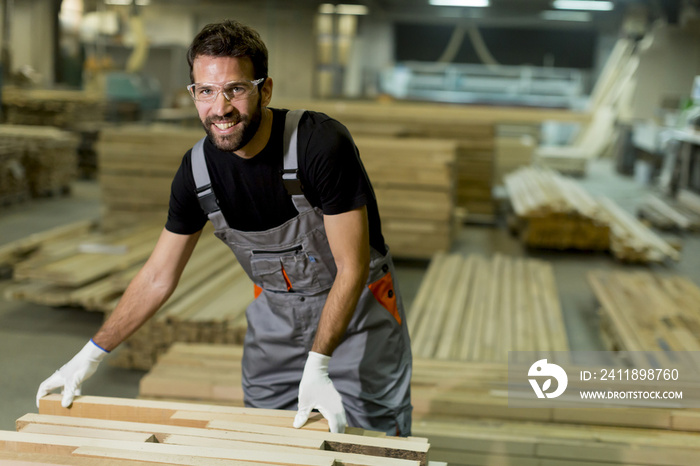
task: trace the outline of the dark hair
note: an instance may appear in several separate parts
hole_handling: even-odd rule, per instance
[[[190,70],[190,78],[193,83],[192,69],[195,58],[199,56],[228,57],[249,57],[252,62],[254,71],[254,79],[266,78],[268,71],[268,53],[265,45],[257,31],[234,20],[225,20],[219,23],[212,23],[205,26],[193,40],[188,50],[187,58]]]

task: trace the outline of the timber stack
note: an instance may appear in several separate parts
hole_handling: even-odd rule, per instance
[[[561,175],[550,169],[527,167],[508,174],[504,180],[514,212],[517,217],[521,240],[529,247],[562,249],[607,250],[610,244],[610,228],[596,201],[572,179]]]
[[[517,229],[523,242],[528,246],[539,248],[590,250],[608,250],[619,260],[625,262],[663,262],[668,259],[679,260],[679,253],[670,244],[608,198],[601,196],[595,198],[572,179],[548,169],[527,167],[507,175],[506,186],[517,220]]]
[[[610,350],[639,351],[700,351],[700,288],[687,278],[680,276],[662,276],[644,271],[624,272],[592,271],[588,275],[588,280],[601,306],[600,312],[602,333]]]
[[[18,203],[26,200],[30,198],[29,183],[27,177],[26,170],[23,164],[23,151],[21,147],[11,141],[0,140],[0,206],[4,206]]]
[[[0,142],[6,163],[0,162],[15,180],[13,184],[21,190],[28,188],[31,196],[36,197],[59,194],[68,192],[71,184],[77,177],[77,149],[79,142],[77,137],[69,132],[52,127],[38,126],[8,125],[0,125]]]
[[[16,125],[25,125],[48,126],[66,129],[70,129],[81,123],[91,123],[104,121],[106,105],[104,97],[99,93],[74,90],[42,89],[34,89],[4,86],[2,96],[2,102],[5,115],[4,121],[9,124]]]
[[[436,254],[430,263],[407,317],[413,353],[415,357],[469,361],[508,362],[508,351],[568,351],[569,347],[554,276],[551,265],[541,261],[510,257],[497,253],[491,260],[475,255],[466,256],[456,253]]]
[[[0,431],[0,461],[31,462],[41,461],[45,464],[108,464],[123,465],[166,464],[193,465],[216,464],[257,465],[320,465],[351,464],[361,466],[423,466],[427,464],[430,446],[425,438],[392,438],[378,432],[350,428],[347,434],[329,434],[327,422],[318,414],[313,415],[304,427],[296,430],[291,426],[296,412],[290,411],[227,407],[199,404],[164,402],[98,397],[77,397],[70,409],[61,408],[59,395],[48,395],[41,400],[39,414],[26,414],[16,421],[16,431]]]
[[[519,464],[575,465],[582,456],[592,466],[626,464],[663,465],[693,465],[700,460],[700,409],[687,408],[626,406],[614,408],[604,407],[580,407],[518,408],[509,405],[509,366],[502,362],[458,361],[415,358],[413,362],[412,399],[414,408],[412,434],[429,440],[431,460],[447,462],[454,465]],[[242,406],[241,373],[241,346],[179,343],[173,345],[141,381],[139,397],[146,400],[173,400]],[[574,391],[584,387],[582,382],[571,380],[571,386]],[[690,383],[697,385],[696,376]]]
[[[0,248],[0,262],[14,268],[13,283],[5,288],[6,299],[22,300],[49,306],[75,306],[92,311],[103,312],[106,319],[115,307],[128,284],[147,259],[162,229],[162,224],[157,222],[146,223],[107,233],[101,232],[94,222],[82,222],[11,243]],[[156,315],[121,345],[111,362],[121,367],[149,370],[160,354],[175,341],[229,343],[241,343],[246,329],[245,309],[253,298],[253,285],[226,246],[212,235],[208,226],[184,271],[177,289]]]

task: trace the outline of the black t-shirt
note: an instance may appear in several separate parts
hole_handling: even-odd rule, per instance
[[[318,207],[327,215],[340,214],[367,205],[371,246],[381,252],[385,251],[375,196],[351,136],[342,124],[322,113],[307,111],[301,118],[298,131],[299,163],[299,177],[306,197],[313,207]],[[284,122],[287,110],[272,109],[273,117],[270,140],[262,151],[250,159],[244,159],[232,153],[218,150],[209,139],[205,140],[204,150],[213,189],[224,217],[231,228],[243,231],[262,231],[279,226],[299,214],[282,182]],[[178,234],[192,234],[202,229],[208,219],[198,203],[193,175],[190,149],[185,155],[172,183],[169,209],[166,230]]]

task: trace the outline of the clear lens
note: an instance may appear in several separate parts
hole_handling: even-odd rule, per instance
[[[194,100],[200,102],[211,102],[215,101],[219,94],[223,91],[225,98],[230,101],[240,100],[254,94],[257,85],[264,81],[265,77],[254,81],[242,81],[238,82],[234,81],[224,84],[225,85],[206,83],[195,83],[186,87]]]

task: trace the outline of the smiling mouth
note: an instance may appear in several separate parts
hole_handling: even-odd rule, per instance
[[[217,123],[213,123],[215,126],[221,130],[225,130],[235,125],[235,123],[233,122],[221,122]]]

